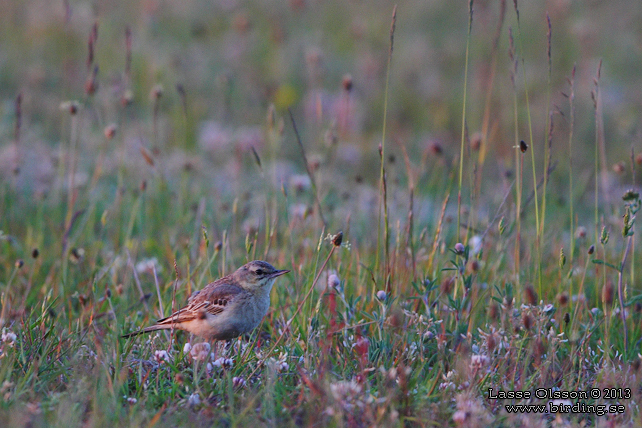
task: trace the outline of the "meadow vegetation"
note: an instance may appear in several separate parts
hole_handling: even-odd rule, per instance
[[[315,1],[58,1],[4,1],[0,29],[0,425],[12,427],[63,426],[582,426],[640,426],[642,324],[641,247],[637,222],[642,156],[640,56],[642,11],[639,2],[503,1]],[[255,258],[293,272],[276,281],[270,311],[256,332],[229,343],[206,343],[183,332],[160,332],[128,339],[120,337],[182,307],[193,291]],[[561,397],[555,404],[624,405],[618,413],[508,413],[506,404],[548,404],[550,397],[527,400],[488,398],[499,391],[537,391],[599,391],[601,396],[580,400]]]

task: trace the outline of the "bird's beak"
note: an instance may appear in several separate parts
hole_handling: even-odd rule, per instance
[[[290,270],[277,270],[269,277],[274,278],[275,278],[282,275],[290,272]]]

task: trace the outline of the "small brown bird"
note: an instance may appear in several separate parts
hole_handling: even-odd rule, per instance
[[[165,329],[181,329],[209,340],[229,340],[251,331],[257,327],[269,309],[271,288],[277,277],[291,271],[277,269],[267,262],[256,260],[244,265],[230,275],[221,278],[209,284],[201,290],[194,293],[188,300],[188,305],[168,317],[158,320],[154,325],[122,336],[128,338],[140,334]]]

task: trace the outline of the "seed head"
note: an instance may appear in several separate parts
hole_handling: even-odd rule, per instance
[[[498,225],[498,229],[500,236],[504,233],[506,226],[506,222],[505,217],[502,216],[499,221]]]
[[[112,124],[107,125],[104,129],[104,134],[106,139],[109,140],[113,139],[116,133],[117,127],[117,125],[112,123]]]
[[[565,265],[566,262],[566,258],[563,247],[560,249],[559,260],[559,268],[562,269]]]
[[[33,249],[31,254],[33,259],[37,259],[39,256],[39,252],[38,248],[35,248]]]
[[[588,250],[588,254],[591,255],[594,253],[595,249],[595,245],[591,245]]]
[[[525,291],[525,298],[526,302],[530,305],[537,305],[538,297],[532,285],[531,286],[530,284],[526,286]]]
[[[639,192],[633,189],[628,189],[623,196],[622,199],[627,202],[634,201],[638,199],[639,197]]]
[[[22,259],[18,259],[15,263],[15,267],[18,269],[22,268],[24,265],[24,260]]]
[[[566,292],[562,292],[562,293],[558,295],[558,301],[560,305],[560,306],[564,306],[568,303],[569,297],[568,293]]]
[[[610,281],[606,281],[608,282],[603,286],[602,293],[602,297],[603,303],[606,307],[610,307],[612,305],[613,301],[614,293],[614,289],[613,285]]]
[[[342,231],[340,231],[332,237],[332,244],[336,247],[342,246],[341,245],[343,239],[343,235]]]
[[[351,75],[349,74],[345,74],[342,80],[342,85],[343,89],[347,92],[351,91],[353,87],[353,80]]]
[[[528,147],[527,143],[523,140],[521,140],[519,146],[521,152],[524,153],[527,151]]]
[[[604,246],[607,242],[608,243],[609,238],[609,234],[606,228],[606,226],[605,225],[602,229],[600,237],[600,241]]]
[[[473,134],[470,140],[470,146],[471,150],[476,151],[480,149],[482,142],[482,134],[478,132],[474,134]]]
[[[529,312],[524,312],[522,315],[522,321],[525,329],[528,331],[530,330],[533,324],[533,319]]]

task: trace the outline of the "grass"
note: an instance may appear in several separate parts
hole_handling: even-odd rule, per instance
[[[598,4],[579,9],[559,2],[546,13],[532,2],[514,3],[515,17],[505,16],[505,2],[399,2],[390,23],[391,4],[372,6],[341,2],[226,5],[185,2],[180,11],[167,4],[144,3],[91,11],[74,2],[59,10],[33,0],[8,5],[3,19],[3,41],[0,174],[0,421],[1,426],[543,426],[639,426],[642,295],[636,276],[640,163],[636,100],[611,89],[623,86],[634,95],[640,76],[624,73],[632,47],[607,35],[583,34],[582,19],[601,27],[624,25]],[[207,344],[182,332],[161,332],[124,340],[121,335],[144,326],[182,306],[194,290],[256,258],[292,272],[276,282],[268,315],[253,333],[228,343]],[[578,413],[509,414],[507,404],[548,404],[548,399],[489,399],[490,391],[590,391],[597,388],[601,396],[569,401],[587,406],[623,405],[615,414],[600,414],[600,406]],[[516,28],[518,51],[509,36],[509,28]],[[524,168],[524,156],[531,156],[532,168]]]

